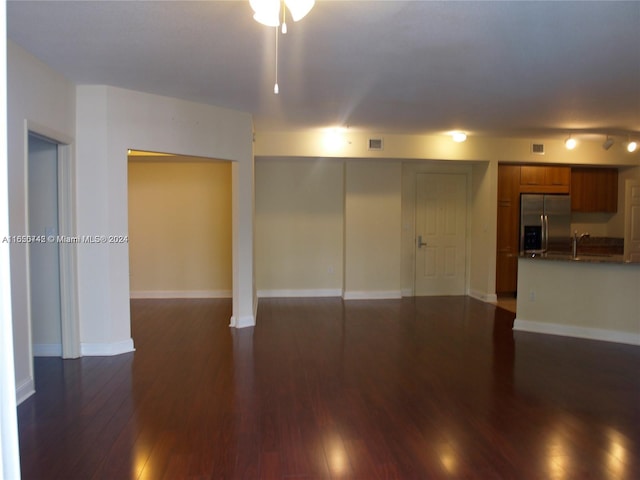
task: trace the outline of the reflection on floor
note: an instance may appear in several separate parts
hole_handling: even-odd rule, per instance
[[[468,297],[418,297],[387,300],[343,300],[339,298],[260,298],[256,327],[230,330],[231,299],[132,300],[131,315],[135,352],[109,357],[84,357],[79,359],[35,358],[36,393],[18,407],[22,477],[26,479],[302,479],[533,479],[640,479],[640,347],[513,331],[513,313]]]
[[[502,308],[511,312],[516,313],[517,298],[510,296],[499,296],[497,301],[497,305]]]

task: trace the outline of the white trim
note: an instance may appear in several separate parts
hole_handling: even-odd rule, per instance
[[[28,194],[29,190],[28,178],[29,150],[28,145],[30,133],[45,138],[56,145],[58,178],[57,177],[58,201],[58,234],[72,237],[76,235],[75,190],[75,159],[73,155],[73,138],[31,120],[25,119],[24,123],[25,147],[25,192],[27,192],[25,218],[29,218]],[[81,356],[78,305],[77,249],[75,244],[59,244],[60,323],[62,339],[61,352],[59,356],[66,358],[77,358]],[[30,254],[27,250],[27,304],[29,338],[32,338],[30,260]],[[34,347],[30,345],[30,358],[36,355]],[[33,367],[31,363],[30,372],[33,377]]]
[[[154,290],[150,291],[130,291],[130,299],[185,299],[208,298],[232,298],[232,290],[196,290],[192,291],[170,290]]]
[[[492,294],[484,293],[480,291],[476,290],[470,290],[469,292],[469,296],[475,299],[488,303],[496,304],[497,302],[497,296],[496,294]]]
[[[0,244],[0,478],[17,479],[21,477],[20,468],[19,441],[17,423],[15,371],[14,366],[14,345],[12,307],[11,300],[11,281],[9,244]],[[6,2],[0,2],[0,39],[0,109],[3,113],[0,123],[0,231],[9,232],[9,219],[7,127],[7,51],[6,28]]]
[[[584,327],[532,321],[518,319],[516,318],[514,322],[513,330],[518,331],[538,333],[573,337],[593,340],[606,341],[640,346],[640,334],[636,333],[608,330],[596,328]]]
[[[358,300],[381,299],[398,299],[402,298],[401,291],[399,290],[394,290],[392,291],[352,291],[344,292],[343,299],[346,300]]]
[[[241,316],[236,322],[236,318],[233,316],[231,317],[229,326],[233,328],[244,328],[251,327],[255,326],[255,318],[253,315]]]
[[[289,290],[283,289],[281,290],[257,290],[258,298],[293,297],[341,297],[343,293],[341,289],[295,289]]]
[[[35,384],[32,376],[20,385],[16,387],[16,402],[18,405],[23,402],[31,396],[35,394]]]
[[[36,357],[62,357],[62,344],[33,344],[33,355]]]
[[[109,343],[81,343],[81,352],[82,356],[112,356],[131,352],[135,351],[133,339],[129,339],[124,341]]]
[[[67,244],[58,244],[59,254],[59,260],[61,324],[62,343],[61,348],[61,357],[66,358],[78,358],[80,354],[80,335],[78,309],[77,254],[77,245]],[[75,163],[70,144],[58,144],[58,185],[59,219],[58,224],[59,234],[69,236],[76,236],[75,187]]]

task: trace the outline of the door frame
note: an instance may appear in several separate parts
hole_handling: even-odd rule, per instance
[[[464,239],[464,278],[463,295],[466,295],[468,291],[469,269],[469,230],[470,226],[469,221],[469,175],[465,172],[450,172],[428,171],[416,171],[414,177],[415,192],[414,205],[414,228],[413,257],[413,295],[417,295],[418,270],[417,266],[418,256],[417,232],[418,216],[418,180],[421,175],[455,175],[459,177],[464,178],[465,182],[464,195],[465,195],[464,202],[465,215],[464,226],[465,230]]]
[[[403,297],[415,297],[416,255],[416,230],[417,174],[457,174],[466,176],[466,205],[467,213],[466,217],[465,266],[465,295],[469,295],[470,287],[471,255],[472,210],[473,194],[473,163],[450,164],[455,162],[432,160],[426,160],[422,162],[403,162],[402,181],[402,261],[401,272]]]
[[[39,136],[57,145],[58,187],[58,236],[76,237],[75,185],[76,181],[75,166],[75,159],[73,153],[73,139],[59,132],[25,119],[24,129],[25,173],[25,212],[27,217],[26,228],[26,234],[30,236],[28,219],[29,215],[29,155],[28,140],[30,133]],[[77,243],[59,243],[59,250],[60,292],[62,347],[62,358],[77,358],[81,356],[78,307],[77,254]],[[31,379],[34,375],[33,368],[33,353],[31,297],[30,258],[29,248],[26,252],[27,270],[27,279],[26,283],[29,347]]]

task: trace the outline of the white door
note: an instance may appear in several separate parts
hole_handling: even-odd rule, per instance
[[[466,176],[457,174],[418,174],[416,190],[416,267],[415,296],[456,295],[465,295],[466,235]]]
[[[627,180],[625,186],[625,226],[624,249],[624,257],[625,261],[634,262],[640,262],[640,182],[635,180]]]

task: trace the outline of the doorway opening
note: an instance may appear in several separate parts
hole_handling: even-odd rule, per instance
[[[188,298],[232,298],[232,162],[205,158],[131,150],[128,157],[128,200],[130,295],[131,299]]]
[[[27,239],[29,318],[32,356],[53,356],[65,358],[77,358],[81,355],[77,306],[77,294],[75,218],[73,203],[73,169],[70,144],[54,140],[52,136],[44,135],[31,130],[27,131],[27,205],[28,219],[26,241]]]

